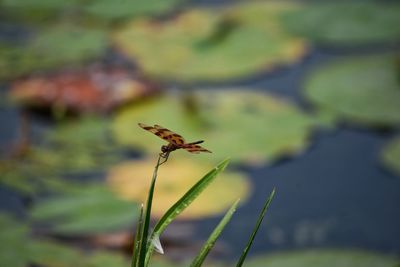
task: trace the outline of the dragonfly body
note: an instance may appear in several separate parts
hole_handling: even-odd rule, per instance
[[[203,140],[189,143],[186,143],[185,139],[180,135],[170,130],[159,125],[149,126],[142,123],[138,123],[140,127],[156,135],[162,139],[168,142],[168,145],[163,145],[161,148],[162,153],[159,155],[164,158],[167,159],[170,153],[178,149],[183,149],[191,153],[195,153],[197,154],[201,152],[206,152],[210,153],[212,152],[200,146],[199,144],[204,142]]]

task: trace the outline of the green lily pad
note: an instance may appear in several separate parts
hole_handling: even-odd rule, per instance
[[[357,45],[365,43],[371,43],[393,41],[400,41],[400,15],[400,5],[397,3],[380,3],[369,1],[355,3],[314,3],[284,15],[284,23],[289,31],[312,40],[318,43],[341,45]]]
[[[89,15],[93,16],[100,19],[112,20],[130,18],[139,16],[154,15],[158,15],[169,11],[181,1],[179,0],[146,0],[148,1],[136,0],[126,1],[122,0],[118,1],[98,0],[91,0],[82,10]]]
[[[308,79],[305,86],[306,97],[322,111],[326,113],[335,114],[336,118],[371,126],[394,126],[400,123],[400,85],[398,81],[398,75],[394,56],[386,55],[384,56],[374,56],[342,60],[327,66],[322,67],[311,75]]]
[[[97,170],[102,170],[121,159],[121,155],[118,147],[113,142],[111,135],[110,125],[107,119],[103,119],[94,117],[84,117],[78,120],[65,123],[57,127],[48,133],[47,138],[49,147],[37,152],[35,156],[39,161],[48,162],[48,165],[52,165],[59,170],[70,172],[81,172]]]
[[[164,22],[160,22],[149,20],[137,20],[129,23],[114,33],[114,40],[118,48],[128,56],[134,59],[146,73],[164,79],[174,79],[182,81],[201,80],[220,80],[234,78],[249,75],[255,72],[271,68],[277,65],[290,64],[298,60],[305,52],[305,44],[303,40],[289,35],[279,26],[277,15],[293,8],[288,4],[263,4],[240,5],[226,11],[218,11],[207,9],[196,9],[185,12],[176,17]]]
[[[201,164],[193,160],[187,159],[175,159],[171,158],[160,170],[153,201],[152,216],[159,218],[177,201],[205,174],[214,166],[210,164]],[[189,219],[200,218],[219,214],[227,210],[233,202],[239,198],[245,200],[250,191],[250,185],[244,174],[233,172],[224,172],[207,188],[201,194],[183,213],[179,215],[178,219]],[[149,183],[155,163],[153,160],[148,159],[146,160],[125,162],[113,167],[110,171],[107,181],[110,186],[117,194],[126,199],[133,200],[144,204],[147,198]]]
[[[7,11],[3,13],[9,21],[18,19],[33,22],[38,22],[47,23],[51,20],[58,20],[67,18],[71,21],[84,19],[88,17],[91,19],[95,19],[103,22],[135,17],[135,16],[156,15],[161,14],[170,10],[180,2],[179,0],[151,0],[145,1],[137,0],[125,1],[121,0],[112,2],[105,0],[89,0],[85,1],[75,0],[66,1],[58,0],[4,0],[0,2],[0,8]]]
[[[29,159],[25,161],[7,160],[0,161],[0,184],[10,188],[25,196],[33,196],[40,193],[52,191],[63,192],[74,191],[78,185],[70,182],[65,179],[61,179],[56,169],[54,171],[51,166],[49,166],[42,162],[38,163]]]
[[[119,147],[111,140],[109,129],[109,124],[107,120],[93,117],[84,117],[77,120],[66,122],[50,130],[44,134],[43,144],[33,146],[24,158],[19,160],[5,160],[0,162],[0,182],[21,192],[30,195],[41,192],[54,191],[60,192],[73,191],[78,185],[77,184],[61,178],[67,175],[86,174],[94,171],[99,172],[117,162],[123,157]]]
[[[0,262],[1,266],[6,266],[25,267],[26,259],[26,250],[28,249],[26,246],[26,236],[29,230],[29,228],[25,225],[21,225],[17,223],[11,218],[4,214],[0,213],[0,226],[2,230],[0,232]]]
[[[400,137],[397,137],[384,146],[384,150],[382,152],[381,157],[383,162],[386,167],[390,169],[396,173],[400,175]]]
[[[60,16],[63,10],[70,10],[76,6],[79,0],[64,1],[60,0],[26,0],[28,1],[20,0],[4,0],[0,2],[0,7],[2,11],[2,18],[14,21],[18,20],[40,22],[45,23],[55,19]]]
[[[102,251],[97,251],[93,253],[86,254],[76,249],[57,243],[33,238],[30,234],[30,230],[27,225],[16,220],[5,214],[0,214],[0,226],[2,230],[0,233],[0,266],[26,267],[32,264],[49,267],[68,267],[72,266],[81,267],[98,267],[106,265],[116,267],[123,267],[128,266],[129,262],[126,258],[121,255],[114,253]]]
[[[117,230],[133,225],[138,214],[137,204],[129,201],[125,201],[118,198],[108,190],[102,186],[86,186],[82,185],[83,189],[73,194],[51,198],[35,205],[31,213],[33,220],[39,222],[51,224],[50,231],[56,233],[67,235],[86,235]]]
[[[172,153],[171,157],[191,157],[214,162],[218,162],[230,156],[234,162],[244,162],[250,164],[258,164],[273,160],[279,157],[297,154],[308,146],[308,137],[315,124],[313,119],[298,109],[292,104],[276,97],[261,93],[251,92],[247,90],[218,90],[216,91],[198,91],[194,92],[191,100],[187,100],[168,95],[158,99],[128,108],[119,114],[115,119],[113,125],[114,134],[117,141],[124,145],[129,145],[155,154],[160,152],[160,147],[166,142],[139,127],[136,123],[141,122],[147,124],[159,124],[172,130],[184,136],[188,142],[200,140],[206,141],[201,145],[214,153],[190,154],[182,149]]]
[[[0,80],[13,78],[39,71],[50,70],[59,67],[65,67],[65,65],[75,65],[101,56],[105,51],[107,47],[107,40],[104,32],[97,30],[89,30],[75,27],[57,26],[38,32],[35,36],[28,40],[22,45],[10,44],[0,44]]]
[[[104,266],[121,267],[129,266],[129,259],[122,255],[117,253],[99,250],[89,253],[84,253],[74,248],[52,242],[42,242],[36,241],[30,246],[31,254],[29,261],[33,263],[48,267],[68,267],[72,266],[81,267],[100,267]]]
[[[311,266],[316,267],[335,267],[339,266],[344,267],[397,267],[400,263],[399,259],[393,256],[364,251],[354,250],[311,250],[307,251],[294,252],[280,253],[270,255],[255,257],[246,261],[245,265],[249,267],[261,267],[265,266],[274,267],[294,267],[292,266],[300,267],[304,266],[307,267]]]

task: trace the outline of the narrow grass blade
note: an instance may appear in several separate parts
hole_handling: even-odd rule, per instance
[[[137,225],[136,234],[134,239],[133,248],[133,256],[132,258],[131,267],[136,267],[138,266],[138,262],[140,250],[140,246],[142,237],[143,217],[143,210],[144,208],[142,203],[141,205],[140,214]]]
[[[259,228],[264,217],[273,198],[275,193],[275,187],[267,199],[259,216],[255,226],[252,233],[244,250],[243,251],[241,256],[236,266],[236,267],[240,267],[244,264],[243,263],[245,260],[249,250],[253,242]]]
[[[225,169],[229,162],[228,158],[217,165],[214,169],[209,172],[201,179],[190,189],[186,192],[184,196],[175,203],[164,215],[158,222],[155,227],[152,236],[155,235],[161,236],[161,234],[169,224],[195,200],[199,195],[217,176],[221,172]],[[149,260],[154,248],[152,244],[150,244],[147,250],[146,257],[146,266],[148,266]]]
[[[151,212],[153,197],[155,185],[157,177],[158,169],[160,165],[161,156],[159,156],[157,163],[154,170],[152,179],[151,184],[149,190],[146,206],[146,210],[142,229],[142,233],[140,243],[140,249],[138,263],[138,267],[144,267],[145,265],[145,258],[147,249],[149,245],[148,243],[149,223],[150,225]]]
[[[210,236],[201,250],[190,266],[191,267],[198,267],[202,265],[206,257],[209,253],[210,251],[213,247],[217,239],[228,222],[231,220],[232,216],[236,210],[237,206],[239,202],[239,198],[231,207],[227,212],[223,218],[219,223]]]

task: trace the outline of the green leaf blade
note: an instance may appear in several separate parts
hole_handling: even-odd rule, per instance
[[[241,267],[247,256],[248,252],[251,247],[255,237],[261,224],[264,217],[275,194],[275,187],[267,199],[259,216],[255,226],[252,233],[244,250],[240,258],[239,259],[237,264],[236,267]]]
[[[152,236],[156,235],[160,236],[167,226],[181,213],[185,210],[212,181],[216,178],[218,174],[224,170],[229,163],[230,159],[228,158],[223,161],[217,165],[214,169],[209,172],[201,179],[181,198],[171,207],[157,223],[152,234]],[[149,260],[154,248],[152,244],[150,244],[147,250],[146,255],[146,262],[145,266],[148,266]]]
[[[230,159],[226,159],[216,166],[213,170],[208,173],[198,182],[179,200],[171,207],[159,221],[155,227],[154,232],[157,233],[161,233],[172,220],[177,216],[189,205],[190,205],[195,198],[216,178],[218,174],[224,170],[229,163]]]
[[[131,263],[131,267],[135,267],[137,266],[140,253],[140,248],[142,236],[143,218],[143,211],[144,207],[142,203],[141,205],[139,218],[138,220],[136,232],[133,245],[133,254]]]
[[[236,210],[238,204],[240,200],[239,198],[238,200],[234,202],[230,209],[229,209],[225,215],[214,230],[208,239],[199,253],[190,266],[193,267],[198,267],[202,265],[206,257],[209,253],[210,251],[213,247],[217,239],[227,224],[231,219]]]

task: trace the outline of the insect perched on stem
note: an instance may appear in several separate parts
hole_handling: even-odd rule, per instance
[[[185,139],[180,135],[174,132],[159,125],[149,126],[142,123],[137,124],[142,128],[152,133],[165,140],[170,143],[167,145],[163,145],[161,148],[162,153],[160,153],[160,156],[165,159],[161,164],[166,162],[171,152],[181,148],[191,153],[197,154],[201,152],[206,152],[210,153],[212,152],[198,145],[199,144],[204,142],[203,140],[189,143],[186,143]]]

